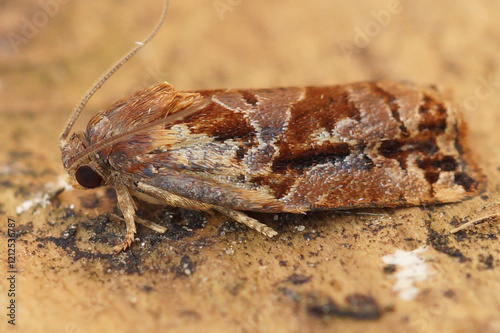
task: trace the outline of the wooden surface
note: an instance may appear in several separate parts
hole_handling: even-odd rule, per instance
[[[152,30],[163,4],[159,1],[40,1],[12,1],[0,5],[0,150],[0,261],[2,269],[0,283],[0,332],[15,331],[7,322],[7,217],[14,219],[19,236],[16,243],[16,328],[18,332],[308,332],[350,331],[355,332],[500,332],[500,222],[491,222],[450,237],[447,232],[464,220],[500,210],[499,206],[476,212],[489,204],[500,201],[500,42],[499,3],[495,1],[401,1],[395,11],[391,1],[172,1],[167,21],[157,38],[108,82],[89,104],[77,126],[81,129],[92,114],[132,91],[166,79],[180,89],[269,87],[338,84],[363,80],[408,80],[423,84],[434,83],[453,90],[456,100],[464,106],[475,156],[489,179],[488,188],[482,197],[451,205],[343,213],[325,212],[304,216],[252,214],[281,233],[272,241],[217,214],[213,216],[167,208],[142,207],[149,217],[170,228],[166,235],[158,235],[140,226],[133,248],[115,257],[110,248],[124,236],[124,225],[109,218],[115,207],[113,191],[67,191],[43,208],[39,204],[17,216],[16,207],[47,192],[47,187],[63,174],[57,140],[72,107],[103,70]],[[431,273],[415,284],[419,295],[408,301],[393,290],[402,267],[387,265],[382,258],[399,250],[412,251],[425,246],[428,250],[418,255]],[[215,5],[228,4],[224,13],[217,11]],[[42,9],[41,4],[52,3],[52,9]],[[355,53],[348,56],[341,48],[346,47]],[[39,24],[27,31],[29,22]]]

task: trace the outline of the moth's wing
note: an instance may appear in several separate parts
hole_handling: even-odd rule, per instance
[[[484,188],[484,179],[470,155],[464,141],[465,128],[456,105],[432,88],[417,88],[409,84],[379,82],[357,84],[328,88],[308,88],[303,100],[295,104],[291,111],[292,115],[283,138],[276,146],[277,155],[273,162],[273,172],[279,171],[287,176],[288,184],[277,198],[288,206],[305,206],[311,209],[381,207],[428,204],[459,201],[476,195]]]
[[[221,206],[239,210],[243,210],[267,212],[281,212],[285,211],[285,206],[273,196],[263,191],[256,189],[250,189],[228,182],[222,182],[219,180],[208,177],[203,174],[187,172],[182,172],[160,169],[157,173],[146,177],[142,177],[136,182],[149,185],[149,188],[153,187],[194,201],[216,206]],[[294,208],[293,212],[298,213],[303,211]],[[141,185],[138,185],[138,190],[141,191]]]
[[[482,176],[466,152],[463,141],[463,128],[455,106],[432,89],[415,88],[411,85],[380,82],[318,88],[291,88],[266,90],[204,91],[198,92],[211,102],[201,111],[166,127],[149,132],[114,147],[109,159],[113,167],[132,179],[144,181],[176,194],[195,198],[200,201],[242,210],[299,212],[308,210],[395,206],[458,201],[477,194],[484,184]],[[126,145],[133,143],[133,153],[126,153]]]

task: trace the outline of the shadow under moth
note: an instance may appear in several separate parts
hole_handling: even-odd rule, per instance
[[[215,210],[270,237],[277,233],[272,229],[241,211],[305,213],[309,211],[374,207],[393,207],[456,202],[478,195],[484,187],[485,180],[471,157],[464,141],[465,127],[457,105],[434,87],[419,87],[409,83],[382,82],[364,82],[337,86],[233,90],[178,91],[168,83],[160,83],[118,101],[91,118],[86,130],[69,136],[71,128],[87,101],[108,77],[155,35],[165,17],[165,10],[162,19],[151,35],[105,75],[76,108],[60,140],[63,163],[73,185],[86,188],[111,186],[116,190],[118,206],[125,219],[127,232],[122,243],[114,247],[116,253],[125,249],[133,242],[137,222],[156,227],[152,223],[136,218],[136,198],[152,203],[204,211]]]

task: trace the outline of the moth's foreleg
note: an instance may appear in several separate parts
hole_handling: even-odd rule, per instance
[[[276,231],[264,224],[255,219],[250,217],[242,212],[228,208],[217,206],[213,206],[213,210],[214,209],[229,217],[237,222],[241,223],[263,234],[268,237],[273,237],[278,234]]]
[[[118,253],[128,248],[134,240],[134,236],[136,232],[135,217],[135,213],[136,207],[135,203],[126,186],[118,181],[114,185],[116,191],[117,197],[117,201],[118,207],[123,214],[127,230],[125,237],[122,243],[114,247],[113,250]]]

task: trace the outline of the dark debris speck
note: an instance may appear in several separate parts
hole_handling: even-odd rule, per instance
[[[395,266],[397,265],[392,264],[388,264],[383,267],[383,273],[386,274],[391,274],[395,272],[397,267]]]
[[[307,283],[311,280],[311,277],[309,276],[298,274],[294,273],[287,278],[286,281],[291,283],[295,285],[301,285]]]
[[[175,266],[174,269],[175,275],[179,277],[183,276],[187,276],[191,275],[195,272],[196,268],[196,262],[192,261],[187,255],[184,255],[181,259],[179,264],[176,268]]]
[[[452,299],[456,297],[456,295],[454,291],[450,289],[448,290],[447,290],[442,294],[447,298],[448,298]]]
[[[288,265],[287,261],[280,260],[279,263],[279,265],[283,267],[287,267]]]
[[[301,294],[290,289],[285,287],[280,287],[278,290],[281,294],[293,301],[300,301],[302,298]]]
[[[479,257],[479,261],[481,264],[479,268],[483,270],[492,269],[494,268],[494,257],[490,254],[486,255],[480,254]]]
[[[465,262],[471,260],[462,254],[460,250],[453,247],[449,244],[449,235],[440,234],[433,229],[429,225],[427,226],[428,232],[427,243],[431,245],[434,249],[445,254],[449,256],[457,259],[461,262]]]
[[[347,317],[362,320],[371,320],[378,319],[383,314],[375,299],[370,296],[359,294],[354,294],[348,295],[345,299],[345,305],[337,305],[329,296],[316,292],[308,294],[306,298],[307,309],[308,313],[316,317],[324,318],[327,317]]]
[[[146,293],[150,293],[154,290],[152,286],[148,285],[144,285],[143,287],[142,285],[142,291],[143,289]]]
[[[319,237],[321,237],[320,233],[316,231],[311,231],[313,232],[307,232],[303,234],[304,239],[307,241],[309,241],[317,239]]]
[[[232,234],[237,234],[246,232],[249,228],[245,226],[240,223],[230,220],[221,223],[218,228],[217,232],[217,236],[222,236]]]

